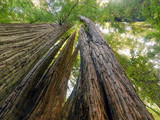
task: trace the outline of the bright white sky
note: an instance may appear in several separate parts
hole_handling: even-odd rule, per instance
[[[36,5],[34,6],[39,6],[40,3],[39,0],[32,0],[32,2]]]

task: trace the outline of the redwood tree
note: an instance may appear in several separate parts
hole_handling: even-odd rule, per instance
[[[0,100],[0,105],[20,82],[24,77],[33,67],[45,54],[59,39],[70,27],[68,25],[64,25],[62,26],[58,24],[28,24],[20,23],[18,24],[0,24],[0,95],[1,93]]]
[[[80,51],[81,58],[80,73],[79,78],[75,87],[72,94],[64,106],[57,119],[58,120],[72,120],[70,119],[77,120],[153,120],[152,115],[146,110],[145,106],[136,93],[128,78],[115,57],[112,51],[106,42],[101,33],[95,25],[87,18],[80,16],[81,20],[86,24],[86,30],[82,26],[79,33]]]
[[[125,21],[125,22],[144,21],[144,17],[147,21],[151,17],[156,16],[153,20],[149,20],[148,22],[154,25],[149,25],[155,33],[155,27],[158,27],[158,36],[159,34],[159,19],[157,7],[158,2],[151,0],[144,2],[144,0],[131,2],[127,0],[124,5],[123,2],[115,2],[111,0],[104,5],[105,1],[81,0],[66,0],[59,1],[49,0],[46,2],[37,2],[38,6],[32,4],[32,0],[26,0],[21,2],[16,0],[2,0],[0,7],[1,22],[7,22],[8,19],[11,22],[28,22],[32,23],[45,22],[58,22],[58,24],[0,24],[0,119],[15,120],[23,119],[36,120],[90,120],[152,120],[153,118],[151,114],[146,110],[145,106],[136,93],[125,73],[118,62],[109,46],[104,39],[101,33],[95,25],[87,18],[80,16],[81,19],[85,24],[79,32],[79,38],[81,59],[80,72],[76,85],[70,97],[64,105],[67,88],[67,83],[79,48],[79,44],[73,52],[73,42],[75,38],[75,33],[69,38],[69,36],[63,39],[57,44],[55,44],[70,27],[66,23],[72,24],[77,23],[77,14],[82,14],[87,16],[99,23],[115,20],[119,22]],[[116,26],[115,28],[122,31],[121,26],[111,21],[111,25]],[[138,5],[135,14],[131,14],[135,9],[134,5]],[[68,38],[69,39],[62,48],[62,46]],[[137,88],[143,89],[144,88],[137,85]],[[81,10],[81,6],[86,8]],[[144,6],[149,6],[144,8],[140,8]],[[157,75],[156,79],[159,80]],[[138,71],[144,71],[139,69]],[[133,19],[130,21],[129,18]],[[138,13],[140,13],[138,18]]]
[[[50,67],[48,69],[48,66],[57,52],[64,42],[68,37],[57,44],[41,61],[36,64],[34,68],[30,71],[23,81],[16,88],[5,102],[0,110],[1,114],[0,113],[2,119],[10,119],[8,120],[17,119],[30,119],[42,119],[49,119],[54,118],[61,108],[63,103],[64,102],[67,89],[67,82],[72,69],[73,64],[77,55],[79,47],[77,46],[72,55],[73,44],[76,32],[70,38],[59,55],[54,61]],[[49,110],[53,108],[54,112],[44,112],[49,109]],[[48,101],[49,96],[45,97],[48,93],[52,100]],[[49,106],[46,104],[48,102]],[[53,89],[52,91],[50,90]]]
[[[12,112],[15,107],[18,107],[17,104],[23,103],[22,100],[25,101],[30,101],[26,97],[26,95],[31,94],[33,92],[31,88],[35,85],[41,77],[53,59],[56,54],[59,50],[67,38],[62,40],[56,45],[55,45],[53,49],[49,51],[47,55],[43,57],[50,47],[52,47],[59,39],[68,29],[69,27],[65,25],[61,26],[57,24],[54,25],[50,24],[33,24],[35,25],[29,24],[1,24],[1,39],[0,43],[2,56],[0,57],[2,61],[1,67],[4,68],[0,71],[1,73],[1,81],[2,83],[4,79],[8,86],[4,87],[4,83],[1,87],[1,93],[2,101],[9,95],[9,97],[1,104],[0,111],[0,117],[4,116],[5,115],[10,116],[7,114],[12,113]],[[9,69],[11,73],[8,73],[8,78],[4,75],[8,72],[7,69]],[[14,66],[15,64],[19,64],[19,66],[15,67]],[[6,90],[10,90],[10,92],[6,93]],[[22,111],[23,106],[22,104],[21,109]],[[6,67],[7,64],[11,64],[7,66]],[[19,81],[21,83],[18,85]],[[24,98],[22,99],[22,94]],[[21,63],[23,63],[23,67],[22,65]],[[14,86],[16,86],[15,90]],[[10,95],[9,94],[11,92],[12,92]],[[21,102],[20,101],[19,99],[21,99]],[[22,62],[25,61],[24,63]]]
[[[45,81],[45,86],[43,90],[40,91],[42,91],[40,96],[36,102],[35,107],[29,118],[31,120],[47,120],[52,119],[54,120],[61,109],[62,106],[65,100],[66,93],[67,89],[67,82],[72,69],[72,67],[78,51],[78,47],[77,47],[72,56],[73,45],[76,33],[75,31],[72,36],[71,36],[61,52],[44,76],[41,80]]]

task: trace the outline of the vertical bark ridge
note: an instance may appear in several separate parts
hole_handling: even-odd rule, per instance
[[[44,80],[45,86],[45,87],[41,93],[41,94],[38,99],[39,99],[37,103],[36,104],[35,108],[29,118],[31,120],[35,119],[36,120],[46,120],[55,119],[61,108],[65,99],[66,92],[67,88],[67,81],[73,65],[73,63],[76,57],[77,52],[78,52],[76,48],[76,54],[75,51],[72,57],[72,55],[73,45],[76,33],[73,33],[64,47],[57,58],[56,58],[54,62],[50,67],[49,69],[45,74],[42,79],[43,82]],[[69,65],[71,66],[68,66]]]
[[[68,100],[65,104],[57,119],[55,120],[72,120],[70,119],[77,120],[109,120],[107,115],[105,111],[106,111],[104,105],[105,105],[105,101],[103,99],[103,95],[98,82],[99,82],[96,74],[92,60],[90,56],[88,43],[89,41],[87,37],[83,28],[80,29],[79,33],[80,53],[81,57],[80,74],[76,85],[71,95]]]
[[[103,93],[107,95],[107,101],[109,105],[109,109],[112,116],[112,119],[125,120],[127,119],[132,120],[153,120],[153,119],[152,115],[148,112],[145,106],[136,93],[128,78],[127,78],[125,73],[122,69],[120,65],[109,46],[107,44],[101,33],[95,25],[89,19],[82,16],[81,15],[81,20],[86,23],[89,35],[91,39],[89,43],[90,49],[90,55],[92,59],[94,66],[97,71],[99,81],[103,80],[102,81],[103,86],[104,84],[104,88]],[[101,87],[103,88],[102,84]]]
[[[6,24],[0,24],[0,95],[1,93],[0,102],[0,106],[2,103],[12,91],[16,86],[33,67],[43,56],[49,49],[50,47],[54,45],[63,34],[69,29],[68,25],[61,26],[57,24]]]

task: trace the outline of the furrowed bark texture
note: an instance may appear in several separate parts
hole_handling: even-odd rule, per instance
[[[43,57],[34,67],[25,77],[22,81],[15,89],[8,98],[9,99],[6,99],[3,105],[0,110],[0,115],[3,119],[6,115],[7,118],[12,119],[21,119],[28,115],[29,114],[33,107],[38,97],[38,96],[44,85],[43,86],[35,87],[40,80],[42,76],[45,72],[49,65],[52,61],[59,50],[62,46],[65,41],[69,38],[69,36],[64,39],[63,39],[48,52],[48,54]]]
[[[87,31],[82,27],[79,33],[80,50],[81,60],[81,66],[80,75],[76,86],[71,96],[67,102],[62,109],[57,120],[72,120],[70,119],[77,120],[153,120],[152,115],[146,110],[145,106],[136,93],[128,78],[127,78],[125,73],[122,69],[120,65],[114,55],[112,51],[106,42],[101,33],[95,25],[87,18],[80,16],[81,20],[87,25]]]
[[[61,109],[65,99],[67,87],[67,82],[72,69],[73,63],[76,57],[78,50],[76,49],[72,56],[73,45],[76,33],[72,33],[74,34],[71,36],[61,52],[44,76],[42,79],[45,81],[45,87],[41,93],[37,101],[35,108],[29,118],[31,120],[49,120],[51,119],[56,120],[54,119],[58,116],[57,115]]]
[[[1,93],[0,100],[0,104],[1,104],[17,85],[24,77],[29,71],[42,57],[49,49],[69,28],[68,26],[61,26],[57,24],[0,24],[0,95]]]

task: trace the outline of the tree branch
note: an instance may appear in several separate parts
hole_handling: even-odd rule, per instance
[[[154,109],[147,105],[145,106],[147,107],[153,111],[158,115],[160,116],[160,113]]]
[[[83,4],[87,6],[94,7],[92,8],[98,9],[94,6],[90,5],[85,2],[79,2],[79,0],[77,0],[77,2],[73,5],[71,9],[67,15],[60,23],[60,25],[66,21],[66,20],[70,15],[73,9],[79,4]]]
[[[61,23],[60,21],[61,24],[64,23],[71,13],[72,11],[76,6],[77,4],[78,6],[79,1],[77,1],[72,7],[71,9],[67,15],[62,21]]]

